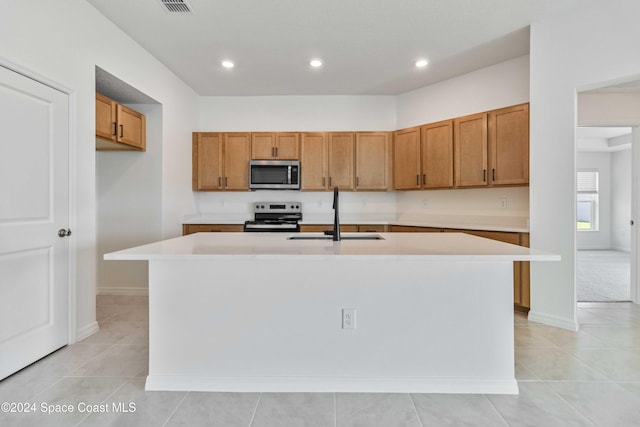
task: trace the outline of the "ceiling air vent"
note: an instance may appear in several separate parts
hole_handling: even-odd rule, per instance
[[[192,7],[188,4],[186,0],[160,0],[161,4],[165,6],[166,10],[170,13],[192,13]]]

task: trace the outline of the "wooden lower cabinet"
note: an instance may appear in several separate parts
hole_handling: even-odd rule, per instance
[[[387,232],[388,230],[388,226],[384,224],[364,224],[362,225],[358,225],[358,232],[375,233]]]
[[[305,225],[300,225],[300,232],[323,232],[326,230],[333,230],[333,224],[307,224]],[[341,232],[358,232],[358,225],[354,225],[348,224],[349,225],[341,224],[340,229]]]
[[[201,232],[243,232],[243,224],[183,224],[183,235],[186,235]]]
[[[432,227],[408,226],[399,225],[389,225],[389,232],[443,232],[446,230],[442,228]]]

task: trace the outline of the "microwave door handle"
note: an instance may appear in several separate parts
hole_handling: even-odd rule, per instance
[[[291,184],[292,182],[292,167],[290,164],[288,167],[288,184]]]

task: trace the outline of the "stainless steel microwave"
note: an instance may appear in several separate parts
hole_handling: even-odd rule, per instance
[[[289,189],[296,190],[300,189],[300,162],[297,160],[251,160],[249,163],[249,187],[251,190],[262,189]]]

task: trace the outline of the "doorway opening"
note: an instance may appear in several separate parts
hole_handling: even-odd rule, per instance
[[[577,127],[576,132],[576,292],[577,302],[608,302],[631,301],[631,230],[630,220],[632,216],[631,204],[632,194],[632,127]]]

